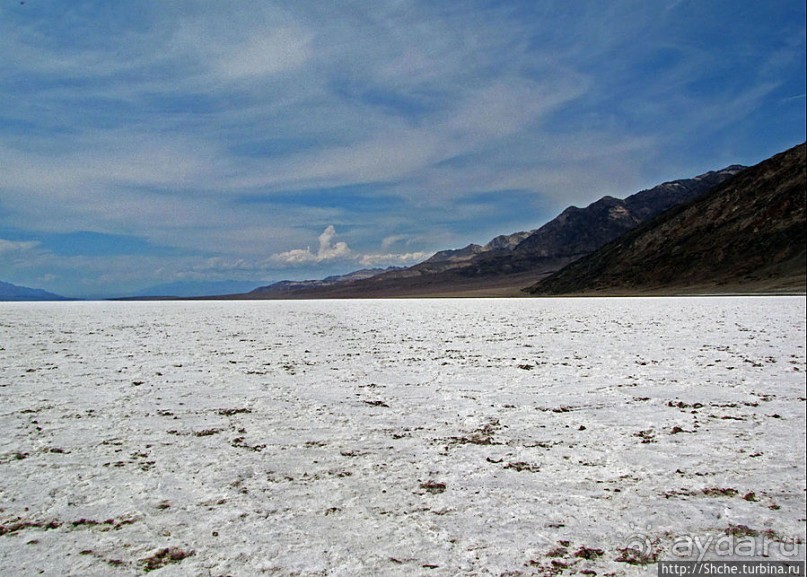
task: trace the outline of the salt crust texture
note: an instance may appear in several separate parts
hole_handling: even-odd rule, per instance
[[[201,576],[440,575],[655,574],[655,560],[684,558],[686,539],[715,544],[709,558],[743,558],[752,542],[757,558],[780,559],[805,558],[805,301],[803,297],[329,301],[280,302],[0,303],[0,572],[4,575],[197,575]]]

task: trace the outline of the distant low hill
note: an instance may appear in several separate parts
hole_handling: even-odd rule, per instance
[[[621,199],[606,196],[584,208],[569,207],[554,219],[535,230],[498,236],[485,245],[472,245],[459,249],[441,251],[422,263],[407,268],[384,271],[361,271],[333,280],[277,283],[236,297],[241,298],[367,298],[409,296],[476,296],[517,295],[522,288],[588,254],[669,208],[695,199],[742,171],[745,167],[734,165],[692,178],[668,182]]]
[[[181,298],[203,296],[218,295],[232,293],[248,292],[261,284],[261,281],[242,281],[227,280],[223,281],[180,281],[155,285],[140,290],[126,297],[135,299],[142,298],[175,297]]]
[[[67,298],[41,289],[19,286],[9,283],[0,281],[0,301],[59,301],[72,300]]]
[[[248,293],[240,296],[246,298],[287,298],[292,295],[313,291],[323,290],[364,280],[392,271],[399,270],[398,266],[397,267],[380,268],[362,269],[343,275],[330,276],[320,280],[291,281],[287,280],[256,288]]]
[[[634,294],[640,292],[805,292],[807,233],[805,218],[807,174],[804,143],[742,172],[703,197],[674,209],[648,222],[529,288],[528,293],[535,295],[583,294]]]

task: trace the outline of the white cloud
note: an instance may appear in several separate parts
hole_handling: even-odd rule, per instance
[[[296,265],[309,264],[322,262],[310,251],[310,247],[306,249],[297,249],[275,254],[269,259],[278,264]]]
[[[783,6],[747,6],[745,16],[721,3],[688,3],[685,11],[629,0],[584,4],[547,1],[459,5],[408,0],[280,1],[243,0],[238,7],[210,0],[168,3],[121,3],[99,12],[93,2],[0,7],[0,50],[15,57],[0,61],[4,123],[0,131],[1,226],[35,239],[38,232],[88,231],[135,235],[154,246],[180,248],[214,271],[273,272],[272,267],[413,262],[423,250],[447,248],[437,242],[479,234],[480,215],[469,213],[471,195],[523,194],[561,209],[568,203],[583,204],[605,194],[624,195],[667,178],[687,176],[730,160],[748,163],[735,152],[757,146],[747,139],[761,126],[766,103],[787,94],[803,94],[803,17],[782,28]],[[307,246],[300,225],[313,222],[344,223],[360,234],[338,243],[334,229]],[[502,209],[502,229],[529,218],[526,210]],[[779,16],[768,26],[735,27],[762,13]],[[716,26],[721,27],[721,44],[709,44]],[[175,270],[193,265],[176,261]]]
[[[319,246],[318,257],[322,260],[337,258],[342,258],[351,254],[348,245],[344,242],[340,242],[334,243],[333,240],[336,235],[335,229],[333,225],[329,225],[319,237]]]
[[[392,246],[398,243],[406,241],[408,237],[405,235],[393,235],[384,238],[381,245],[383,250],[388,250]]]
[[[189,11],[175,14],[168,30],[170,41],[170,56],[175,63],[186,62],[183,81],[208,83],[207,89],[222,90],[235,87],[229,83],[245,81],[253,82],[298,69],[306,64],[313,55],[312,42],[314,35],[292,14],[270,4],[263,3],[250,6],[241,5],[236,11],[227,5],[209,5],[195,13]]]
[[[280,264],[293,265],[305,265],[340,259],[348,259],[351,255],[351,251],[346,242],[332,242],[337,234],[333,225],[329,225],[318,238],[319,242],[319,247],[317,252],[313,253],[309,247],[305,249],[297,249],[275,254],[270,257],[270,261]]]
[[[0,254],[15,253],[25,252],[36,248],[41,244],[37,241],[12,241],[0,238]]]
[[[297,29],[288,27],[261,34],[256,33],[242,44],[233,46],[228,50],[213,59],[214,66],[220,74],[227,78],[239,80],[271,75],[299,68],[309,59],[311,54],[310,35]]]
[[[309,247],[304,249],[295,249],[273,255],[269,258],[269,262],[279,265],[294,266],[310,265],[339,260],[354,263],[358,266],[368,267],[398,265],[411,265],[423,260],[431,254],[426,252],[391,253],[376,253],[360,254],[353,252],[345,242],[333,242],[337,234],[334,225],[329,225],[319,237],[319,247],[315,254]],[[406,238],[401,236],[386,237],[381,245],[385,248]]]
[[[362,266],[373,267],[381,265],[390,266],[394,265],[403,266],[410,266],[424,260],[432,254],[427,252],[413,252],[409,253],[366,254],[359,257],[358,261]]]

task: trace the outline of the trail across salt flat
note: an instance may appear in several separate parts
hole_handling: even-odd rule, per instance
[[[683,559],[686,539],[722,544],[709,558],[747,555],[749,543],[774,559],[805,558],[805,297],[713,298],[111,303],[0,303],[0,572],[4,575],[182,575],[217,576],[412,575],[655,574],[655,559]]]

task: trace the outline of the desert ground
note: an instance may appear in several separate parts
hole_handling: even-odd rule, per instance
[[[656,575],[656,561],[702,558],[805,559],[805,297],[791,297],[743,297],[295,301],[2,303],[0,312],[0,571],[4,575],[138,575],[253,576]]]

